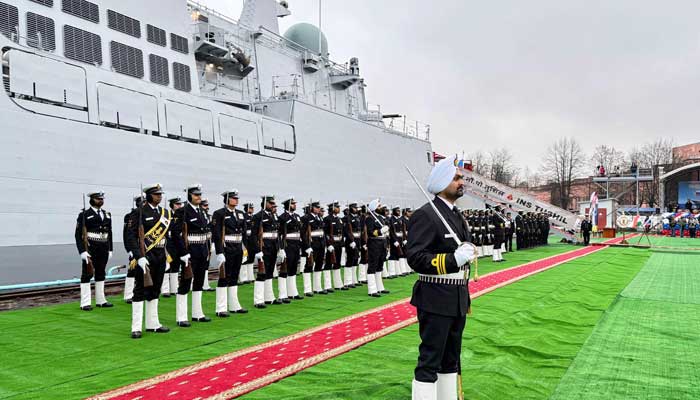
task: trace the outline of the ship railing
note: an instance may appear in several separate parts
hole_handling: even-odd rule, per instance
[[[188,0],[188,5],[191,12],[200,11],[198,12],[203,12],[207,14],[216,16],[216,17],[236,25],[240,23],[235,19],[221,13],[197,1],[193,0]],[[197,20],[194,17],[193,15],[193,20]]]
[[[421,121],[408,119],[405,115],[391,118],[385,118],[385,125],[388,130],[396,133],[400,133],[410,137],[412,137],[423,140],[430,140],[430,133],[431,125]],[[387,125],[386,119],[390,119]]]

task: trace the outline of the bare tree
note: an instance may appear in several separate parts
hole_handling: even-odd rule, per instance
[[[606,171],[612,171],[616,166],[623,167],[625,163],[625,156],[624,152],[618,150],[611,146],[603,145],[599,145],[594,150],[591,162],[593,163],[593,167],[603,166]]]
[[[519,180],[517,181],[519,182],[518,186],[525,186],[528,188],[536,187],[542,185],[544,182],[544,180],[541,173],[531,170],[529,166],[526,165],[522,171],[522,175],[518,176]]]
[[[488,164],[486,161],[486,156],[484,152],[480,150],[470,153],[469,158],[471,160],[473,167],[473,171],[480,175],[484,176],[488,176],[490,173],[490,169]]]
[[[505,148],[489,151],[488,157],[490,169],[489,178],[502,184],[511,185],[515,174],[516,169],[512,161],[512,154]]]
[[[585,156],[578,142],[573,138],[562,138],[553,143],[548,149],[544,159],[543,172],[547,177],[553,186],[553,194],[552,199],[554,204],[567,210],[571,200],[570,196],[572,183],[582,170],[585,165]]]
[[[669,170],[676,168],[680,160],[675,159],[673,152],[674,143],[672,139],[668,138],[660,138],[654,141],[644,144],[641,148],[635,147],[628,152],[628,158],[631,164],[643,169],[651,169],[651,174],[658,175],[658,165],[664,166]],[[640,202],[646,202],[649,206],[653,206],[658,203],[658,198],[659,183],[657,175],[653,180],[644,184],[640,184]]]

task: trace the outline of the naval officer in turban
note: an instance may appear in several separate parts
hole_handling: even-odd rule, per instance
[[[463,175],[455,166],[455,156],[442,160],[434,166],[427,183],[427,190],[434,195],[433,204],[463,244],[458,246],[431,205],[427,203],[415,211],[408,223],[408,242],[406,248],[408,264],[420,275],[413,289],[411,304],[416,307],[421,341],[412,387],[412,400],[457,400],[457,384],[460,367],[461,340],[470,303],[468,288],[469,263],[475,256],[466,222],[454,204],[464,193]]]

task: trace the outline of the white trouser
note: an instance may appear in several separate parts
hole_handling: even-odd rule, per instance
[[[162,326],[160,322],[159,323],[158,306],[159,302],[158,298],[153,300],[147,301],[145,303],[146,313],[146,330],[153,329],[158,329]]]
[[[105,297],[104,290],[104,286],[105,282],[103,281],[98,281],[100,282],[95,282],[95,302],[98,306],[99,305],[106,303],[107,301]]]
[[[312,273],[303,273],[303,290],[305,294],[311,293],[313,292],[312,283]]]
[[[80,305],[81,307],[90,306],[91,304],[91,287],[90,283],[81,283],[80,286],[80,291],[81,295],[80,299]]]
[[[290,297],[294,297],[299,296],[299,294],[297,288],[297,281],[296,276],[289,276],[286,278],[287,296]]]
[[[313,288],[314,292],[319,292],[323,290],[322,283],[321,284],[322,278],[322,271],[314,271],[313,274]]]
[[[360,264],[359,267],[359,281],[363,282],[366,281],[367,281],[367,271],[368,265],[366,264]]]
[[[222,313],[228,311],[227,296],[227,287],[222,287],[216,286],[216,300],[215,313]]]
[[[142,332],[142,327],[144,310],[144,302],[132,302],[132,315],[131,332]]]
[[[393,260],[388,260],[388,276],[391,277],[395,276],[396,274],[396,265],[397,261]]]
[[[368,294],[372,294],[377,293],[377,288],[375,274],[368,274],[367,277],[367,282]]]
[[[264,304],[265,300],[264,299],[264,292],[265,282],[256,280],[254,282],[254,304],[257,305]]]
[[[288,298],[287,287],[287,278],[285,277],[279,277],[277,278],[278,282],[278,289],[279,299],[286,299]]]
[[[133,298],[133,294],[135,283],[135,278],[133,277],[126,277],[125,281],[124,292],[124,301],[129,300]]]
[[[378,291],[381,292],[385,290],[383,283],[383,280],[381,272],[376,272],[375,275],[375,277],[377,288]]]
[[[239,283],[247,282],[248,280],[248,270],[247,265],[242,265],[240,270],[239,277]]]
[[[176,322],[185,322],[189,320],[188,315],[188,294],[178,294],[176,298]]]
[[[275,296],[273,286],[273,279],[268,279],[264,281],[264,301],[267,302],[272,302],[275,300]]]
[[[331,289],[333,289],[332,284],[332,270],[323,270],[324,283],[324,287],[326,290]]]
[[[203,290],[210,290],[211,288],[209,278],[209,272],[208,267],[206,271],[205,270],[205,275],[203,285]]]
[[[479,246],[477,247],[478,253],[478,257],[483,257],[484,255],[484,251],[483,246]]]
[[[442,374],[438,373],[438,378],[436,382],[437,390],[437,398],[441,400],[458,400],[457,387],[457,373]]]
[[[161,294],[170,294],[170,281],[169,279],[165,279],[169,274],[166,273],[161,285],[161,291],[160,289]]]
[[[358,276],[358,266],[352,266],[350,271],[351,275],[352,283],[356,285],[359,283]]]
[[[176,272],[174,273],[168,273],[167,275],[169,279],[170,283],[170,288],[171,294],[176,294],[179,288],[179,284],[178,273]]]
[[[385,260],[384,263],[384,265],[382,271],[381,270],[381,275],[382,277],[387,278],[389,275],[388,268],[388,264]]]
[[[235,312],[243,309],[239,302],[238,295],[238,286],[231,286],[227,288],[227,299],[228,307],[229,311]]]
[[[334,269],[336,270],[332,270],[333,276],[333,287],[336,289],[341,289],[343,286],[343,282],[340,269]]]
[[[197,319],[205,317],[202,308],[202,291],[192,291],[192,318]]]
[[[439,398],[437,394],[437,383],[423,382],[418,381],[414,379],[412,383],[412,400],[438,400]]]
[[[343,282],[344,286],[349,286],[353,284],[354,283],[353,278],[353,267],[348,266],[344,268],[344,278]]]

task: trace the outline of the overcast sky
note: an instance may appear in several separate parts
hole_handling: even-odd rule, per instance
[[[342,63],[353,57],[359,57],[361,75],[366,79],[369,103],[381,104],[383,113],[399,113],[431,124],[433,149],[444,154],[479,149],[486,150],[506,146],[513,154],[517,163],[538,169],[547,144],[563,136],[575,136],[589,155],[596,144],[609,144],[625,150],[635,144],[671,136],[677,145],[700,141],[700,23],[700,1],[589,0],[581,1],[542,0],[475,1],[459,0],[422,1],[414,0],[324,0],[323,5],[323,30],[328,39],[332,60]],[[318,0],[288,0],[292,15],[280,21],[282,33],[295,22],[318,22]],[[239,15],[243,0],[202,0],[206,4],[236,19]]]

